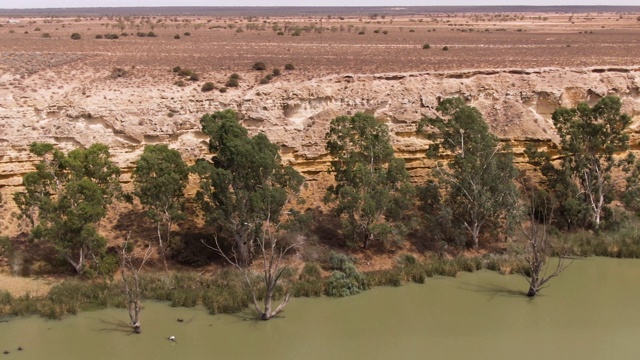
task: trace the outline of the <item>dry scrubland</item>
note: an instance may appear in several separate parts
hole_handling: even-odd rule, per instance
[[[408,142],[415,131],[415,121],[425,112],[433,110],[439,96],[467,95],[472,104],[478,104],[493,130],[504,139],[553,141],[554,137],[549,118],[555,106],[596,100],[611,91],[635,102],[626,108],[637,121],[640,95],[640,8],[630,11],[584,12],[579,8],[566,12],[494,12],[488,7],[485,12],[412,13],[390,9],[368,13],[340,12],[308,15],[296,14],[262,16],[258,10],[231,16],[138,15],[10,16],[0,17],[0,121],[0,189],[4,197],[0,233],[16,237],[20,232],[19,222],[10,215],[15,209],[9,195],[18,189],[21,175],[30,170],[33,160],[25,145],[34,140],[51,141],[66,149],[106,140],[125,172],[122,180],[128,183],[131,166],[145,144],[167,142],[180,149],[191,162],[205,151],[206,138],[197,129],[201,114],[231,107],[245,114],[244,125],[255,131],[266,131],[273,140],[283,145],[283,157],[301,169],[310,182],[309,207],[319,206],[317,196],[324,188],[326,161],[322,143],[330,118],[343,114],[336,111],[369,111],[389,122],[399,154],[410,159],[425,149]],[[504,105],[504,93],[465,94],[463,89],[474,73],[490,80],[474,79],[474,89],[497,87],[515,93],[537,81],[543,89],[558,89],[554,99],[538,96],[535,103],[517,100],[522,107]],[[403,88],[428,95],[415,97],[423,110],[401,113],[410,104],[395,97],[394,81],[412,81],[406,75],[446,77],[447,88],[432,94],[424,82]],[[326,89],[355,91],[354,86],[374,90],[377,100],[354,94],[354,99],[336,99],[322,92]],[[383,254],[371,268],[393,266],[396,254]],[[232,73],[240,74],[239,87],[220,92]],[[172,69],[177,66],[197,73],[197,79],[180,78]],[[122,233],[108,230],[118,219],[113,216],[103,229],[117,242]],[[282,71],[266,85],[259,82],[275,67]],[[598,86],[573,84],[599,75]],[[259,60],[267,65],[267,71],[252,71],[252,65]],[[141,221],[141,217],[125,220],[121,227],[128,228]],[[200,88],[207,82],[214,83],[214,90],[204,95]],[[514,120],[526,118],[529,107],[536,113],[530,122]],[[415,176],[425,166],[408,163]],[[526,81],[511,78],[504,74],[534,78]],[[552,75],[569,69],[581,74]],[[268,95],[278,93],[279,99],[275,106]],[[499,86],[492,83],[491,76],[501,77]],[[280,109],[281,118],[273,117],[273,108]],[[109,34],[118,34],[117,40],[104,38]],[[294,64],[295,70],[285,70],[285,64]],[[549,84],[557,79],[568,84]],[[626,84],[619,88],[611,84]]]
[[[622,66],[636,65],[640,52],[640,23],[637,18],[640,13],[434,13],[397,16],[390,10],[383,13],[356,16],[333,14],[321,16],[261,16],[257,13],[234,17],[174,16],[101,16],[66,18],[4,18],[0,30],[0,43],[3,54],[0,65],[3,71],[26,75],[52,67],[73,63],[76,70],[86,67],[88,71],[103,71],[115,67],[134,67],[149,71],[180,65],[205,73],[244,72],[257,60],[281,67],[286,63],[294,63],[304,78],[347,73],[372,73],[482,69],[555,67]],[[116,40],[96,39],[95,35],[128,33]],[[136,37],[136,33],[154,31],[158,38]],[[78,33],[83,37],[75,42],[70,39],[71,33]],[[431,51],[423,51],[422,47],[426,43],[431,45]],[[450,51],[441,51],[447,45]]]

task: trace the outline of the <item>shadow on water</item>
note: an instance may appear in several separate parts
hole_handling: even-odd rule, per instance
[[[97,318],[98,322],[103,326],[95,330],[102,332],[125,332],[130,334],[134,334],[131,326],[127,322],[120,320],[115,320],[111,319],[109,320],[102,318]]]
[[[515,290],[502,286],[495,284],[488,284],[484,285],[478,284],[461,282],[459,287],[461,290],[477,292],[487,294],[490,296],[490,300],[492,300],[496,297],[517,297],[531,299],[526,296],[526,292],[521,290]]]

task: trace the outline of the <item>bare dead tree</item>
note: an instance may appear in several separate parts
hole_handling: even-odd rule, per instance
[[[550,199],[537,188],[535,186],[530,179],[524,178],[521,181],[523,197],[525,202],[526,214],[525,222],[521,223],[521,229],[527,240],[527,247],[525,256],[530,268],[529,279],[529,289],[527,293],[527,297],[535,297],[541,289],[545,287],[550,280],[556,277],[571,265],[574,260],[563,256],[559,256],[557,264],[554,269],[549,269],[549,258],[552,248],[549,235],[549,229],[553,216],[553,206]]]
[[[145,252],[141,263],[136,267],[133,262],[133,257],[131,252],[127,251],[131,233],[129,232],[125,241],[122,247],[120,260],[122,281],[123,281],[123,289],[127,297],[128,309],[130,319],[130,323],[135,333],[141,333],[140,315],[141,309],[141,297],[139,271],[143,268],[151,253],[152,248],[150,245]]]
[[[278,226],[274,225],[267,219],[263,226],[262,236],[257,237],[256,243],[262,263],[261,275],[247,264],[236,250],[234,245],[230,251],[226,252],[220,246],[217,236],[214,236],[215,246],[210,246],[203,241],[204,245],[215,251],[219,254],[230,264],[240,271],[250,291],[254,308],[259,318],[263,320],[268,320],[281,312],[288,303],[290,299],[290,293],[287,289],[283,301],[273,310],[273,304],[275,297],[278,284],[281,279],[286,268],[283,259],[288,252],[295,247],[296,243],[286,244],[282,244],[282,239],[278,238]],[[262,307],[257,299],[263,297]],[[264,289],[259,283],[264,281]],[[265,292],[259,295],[260,290]]]

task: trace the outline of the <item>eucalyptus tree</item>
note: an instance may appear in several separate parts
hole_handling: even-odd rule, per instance
[[[279,146],[270,142],[265,134],[259,133],[251,137],[237,119],[237,114],[232,110],[225,110],[202,116],[201,123],[203,132],[209,136],[209,151],[215,155],[209,160],[199,159],[193,168],[200,178],[200,188],[196,195],[196,199],[209,224],[214,226],[225,236],[234,239],[234,248],[243,266],[251,264],[257,239],[263,235],[263,226],[268,220],[270,224],[279,224],[286,205],[290,202],[291,194],[298,192],[303,182],[302,176],[290,166],[283,166],[279,153]]]
[[[358,113],[353,116],[339,116],[332,120],[326,138],[327,143],[326,148],[333,159],[331,163],[331,170],[334,174],[335,184],[328,187],[325,198],[325,203],[335,203],[334,211],[342,220],[344,232],[350,244],[361,244],[366,250],[376,240],[386,240],[402,231],[401,220],[406,218],[406,211],[413,205],[412,200],[414,188],[409,181],[409,175],[405,167],[404,160],[395,157],[386,125],[376,120],[373,116],[362,113]]]
[[[172,226],[176,220],[180,220],[184,218],[182,210],[184,202],[184,191],[188,182],[189,169],[178,151],[169,148],[164,144],[146,146],[142,155],[137,161],[133,173],[134,193],[146,210],[146,215],[155,223],[159,250],[165,269],[168,270],[166,259],[166,249],[169,245]]]
[[[592,107],[585,103],[580,103],[576,108],[559,108],[552,114],[552,119],[560,138],[559,161],[555,162],[549,154],[531,149],[527,153],[532,164],[538,166],[543,176],[547,179],[548,191],[558,200],[558,210],[566,227],[590,227],[599,228],[610,212],[609,205],[615,196],[615,182],[613,176],[615,172],[628,173],[633,169],[630,165],[634,160],[633,156],[623,158],[617,157],[629,149],[629,137],[627,131],[632,119],[626,114],[621,113],[622,104],[620,98],[613,96],[605,96]]]
[[[30,147],[31,153],[42,158],[35,166],[35,170],[24,175],[23,180],[24,191],[14,193],[14,200],[20,211],[20,216],[28,219],[32,226],[31,233],[32,237],[52,244],[62,257],[73,266],[78,276],[84,273],[87,260],[97,266],[106,248],[106,240],[97,230],[98,223],[105,216],[107,207],[121,190],[119,182],[120,169],[111,161],[108,146],[101,144],[95,144],[86,149],[75,149],[66,154],[56,149],[51,144],[33,143]]]
[[[449,98],[442,101],[437,108],[439,115],[435,117],[425,117],[419,122],[418,130],[435,143],[428,147],[428,156],[439,159],[433,172],[434,180],[430,187],[437,185],[438,191],[423,191],[425,195],[440,197],[437,205],[439,209],[437,216],[448,218],[447,223],[454,225],[460,224],[466,232],[473,247],[477,249],[483,233],[494,232],[509,227],[517,199],[517,192],[514,182],[517,172],[513,164],[513,155],[510,149],[500,145],[497,137],[489,132],[489,128],[477,109],[467,105],[459,98]],[[433,201],[428,199],[422,199],[426,202]]]
[[[219,229],[223,236],[234,239],[232,247],[225,250],[218,241],[218,235],[214,236],[216,246],[204,244],[216,251],[241,272],[252,296],[252,303],[260,319],[267,320],[278,314],[289,303],[290,293],[286,291],[282,302],[274,309],[273,302],[286,268],[283,258],[296,244],[283,233],[280,226],[290,213],[287,208],[297,199],[304,178],[290,166],[283,166],[279,153],[279,146],[270,142],[266,135],[260,133],[250,138],[246,129],[238,122],[236,113],[230,109],[203,116],[201,122],[204,132],[210,137],[209,148],[214,155],[210,160],[199,160],[193,168],[200,177],[200,188],[196,198],[209,223]],[[256,276],[256,270],[250,265],[255,256],[261,261],[260,276]]]

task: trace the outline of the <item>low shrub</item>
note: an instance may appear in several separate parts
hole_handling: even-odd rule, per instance
[[[81,38],[81,34],[77,33],[72,33],[71,38],[71,39],[76,40],[80,40]]]
[[[266,69],[266,64],[263,62],[257,62],[253,64],[252,69],[259,71],[267,70]]]
[[[293,64],[289,63],[285,65],[284,69],[290,71],[290,70],[294,70],[295,68]]]
[[[237,78],[233,78],[231,77],[226,81],[225,86],[225,87],[229,88],[230,87],[237,87],[239,86],[239,82]]]
[[[211,82],[206,82],[202,85],[201,90],[203,92],[207,92],[211,91],[215,89],[215,85]]]
[[[324,291],[325,295],[333,297],[344,297],[357,294],[368,288],[367,279],[362,274],[358,272],[353,264],[348,263],[343,270],[334,271],[330,277],[327,280],[325,284]]]
[[[428,43],[424,43],[426,44],[423,44],[422,49],[430,49],[431,47],[432,46]]]
[[[175,34],[177,35],[174,35],[174,39],[181,39],[181,38],[179,34]]]

